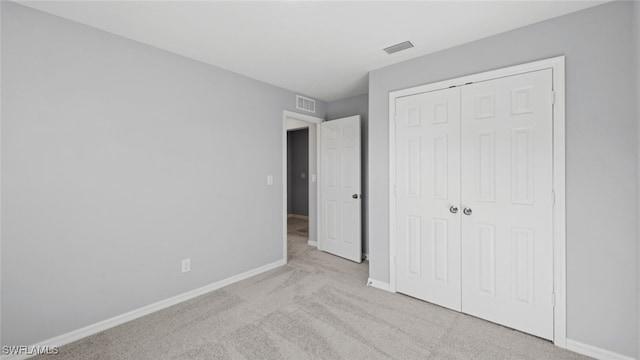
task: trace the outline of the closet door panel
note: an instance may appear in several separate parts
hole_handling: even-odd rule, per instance
[[[466,313],[549,339],[553,339],[553,250],[552,227],[553,196],[552,189],[552,70],[543,70],[469,85],[462,87],[461,116],[461,144],[462,232],[462,311]]]
[[[396,268],[397,291],[446,307],[460,311],[461,266],[460,261],[460,213],[457,209],[460,199],[460,88],[454,88],[409,96],[398,99],[396,105],[396,234],[397,257]]]

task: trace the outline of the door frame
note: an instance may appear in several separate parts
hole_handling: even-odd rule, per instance
[[[295,129],[299,129],[316,127],[316,166],[315,173],[311,174],[311,169],[309,169],[309,194],[312,194],[312,176],[316,176],[315,184],[319,183],[320,173],[320,167],[319,163],[320,159],[320,128],[319,124],[325,121],[325,119],[305,114],[298,113],[286,110],[283,110],[282,133],[283,137],[282,144],[282,158],[283,198],[283,259],[286,264],[288,260],[287,253],[288,246],[287,241],[287,196],[288,188],[287,173],[288,169],[287,162],[287,131],[288,133],[287,123],[289,119],[300,121],[309,124]],[[319,205],[320,188],[316,185],[316,214],[315,218],[316,228],[316,242],[319,238],[320,203]],[[309,245],[313,245],[318,246],[313,241],[309,240]],[[309,161],[313,155],[309,151]]]
[[[433,83],[390,92],[389,97],[389,229],[389,290],[396,293],[396,213],[395,190],[396,177],[395,158],[396,133],[395,128],[396,99],[402,97],[460,86],[474,82],[486,81],[524,73],[548,69],[552,69],[553,107],[553,183],[554,200],[553,217],[553,260],[554,294],[554,332],[553,343],[559,347],[566,348],[566,212],[565,153],[565,56],[556,57],[441,81]]]

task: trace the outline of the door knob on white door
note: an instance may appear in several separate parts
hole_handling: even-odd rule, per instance
[[[464,214],[467,215],[471,215],[472,213],[472,209],[470,208],[464,208],[463,211]]]
[[[458,207],[454,206],[456,205],[451,205],[453,206],[450,206],[449,211],[454,214],[456,214],[458,211]]]
[[[358,199],[358,194],[353,194],[352,197],[354,199]]]

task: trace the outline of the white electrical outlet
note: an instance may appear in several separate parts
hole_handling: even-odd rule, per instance
[[[189,272],[190,270],[190,258],[186,259],[183,259],[182,262],[182,273]]]
[[[267,178],[267,185],[273,185],[273,177],[272,175],[268,175]]]

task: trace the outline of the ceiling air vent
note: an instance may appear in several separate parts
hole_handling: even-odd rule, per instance
[[[383,49],[383,50],[389,54],[391,54],[408,49],[414,47],[414,45],[409,41],[404,41],[406,42],[399,43],[388,47]]]
[[[315,104],[316,106],[315,100],[303,96],[297,95],[296,96],[296,105],[297,109],[315,113]]]

